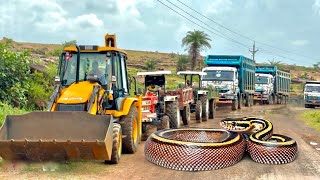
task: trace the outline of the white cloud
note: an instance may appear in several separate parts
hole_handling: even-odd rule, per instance
[[[312,8],[315,13],[319,15],[320,15],[320,0],[315,0],[313,5]]]
[[[295,40],[291,42],[292,45],[297,46],[304,46],[310,43],[309,42],[308,40]]]
[[[207,7],[206,12],[208,14],[221,14],[223,13],[231,10],[233,4],[231,0],[212,0],[214,1],[210,1],[210,3]]]

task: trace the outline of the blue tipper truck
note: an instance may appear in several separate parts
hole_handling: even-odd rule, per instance
[[[260,102],[260,104],[287,104],[289,97],[290,93],[290,89],[291,79],[290,73],[278,70],[277,66],[263,65],[258,65],[260,66],[256,66],[256,82],[255,95],[254,100],[258,102]]]
[[[217,92],[217,98],[216,102],[218,106],[224,105],[231,105],[232,110],[241,109],[241,105],[249,106],[253,106],[253,101],[255,89],[255,61],[240,55],[208,55],[205,59],[206,67],[201,70],[207,74],[202,76],[202,86],[208,88],[214,88]]]

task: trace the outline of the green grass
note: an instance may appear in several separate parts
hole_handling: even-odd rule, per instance
[[[305,111],[302,113],[302,117],[305,122],[310,126],[318,130],[319,132],[320,130],[320,111],[318,110],[307,110],[309,111]]]
[[[0,124],[1,126],[4,122],[6,116],[9,115],[15,115],[28,113],[29,111],[24,109],[14,108],[11,106],[7,104],[0,102]]]

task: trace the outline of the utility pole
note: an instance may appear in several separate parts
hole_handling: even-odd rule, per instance
[[[252,57],[254,61],[255,59],[255,53],[259,51],[258,49],[255,49],[255,42],[254,40],[253,48],[251,51],[250,49],[248,50],[252,53]]]

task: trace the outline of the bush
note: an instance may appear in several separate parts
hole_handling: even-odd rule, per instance
[[[179,56],[176,66],[176,70],[177,72],[179,71],[183,71],[187,70],[187,65],[189,62],[189,58],[186,56],[180,55],[182,56]]]
[[[27,83],[27,80],[30,74],[29,65],[29,55],[27,51],[19,52],[11,52],[8,50],[9,44],[0,44],[0,102],[7,102],[16,106],[25,106],[27,102],[26,94],[25,94],[29,87]]]
[[[153,59],[149,60],[148,59],[145,63],[145,66],[147,70],[155,70],[157,63],[157,61]]]

